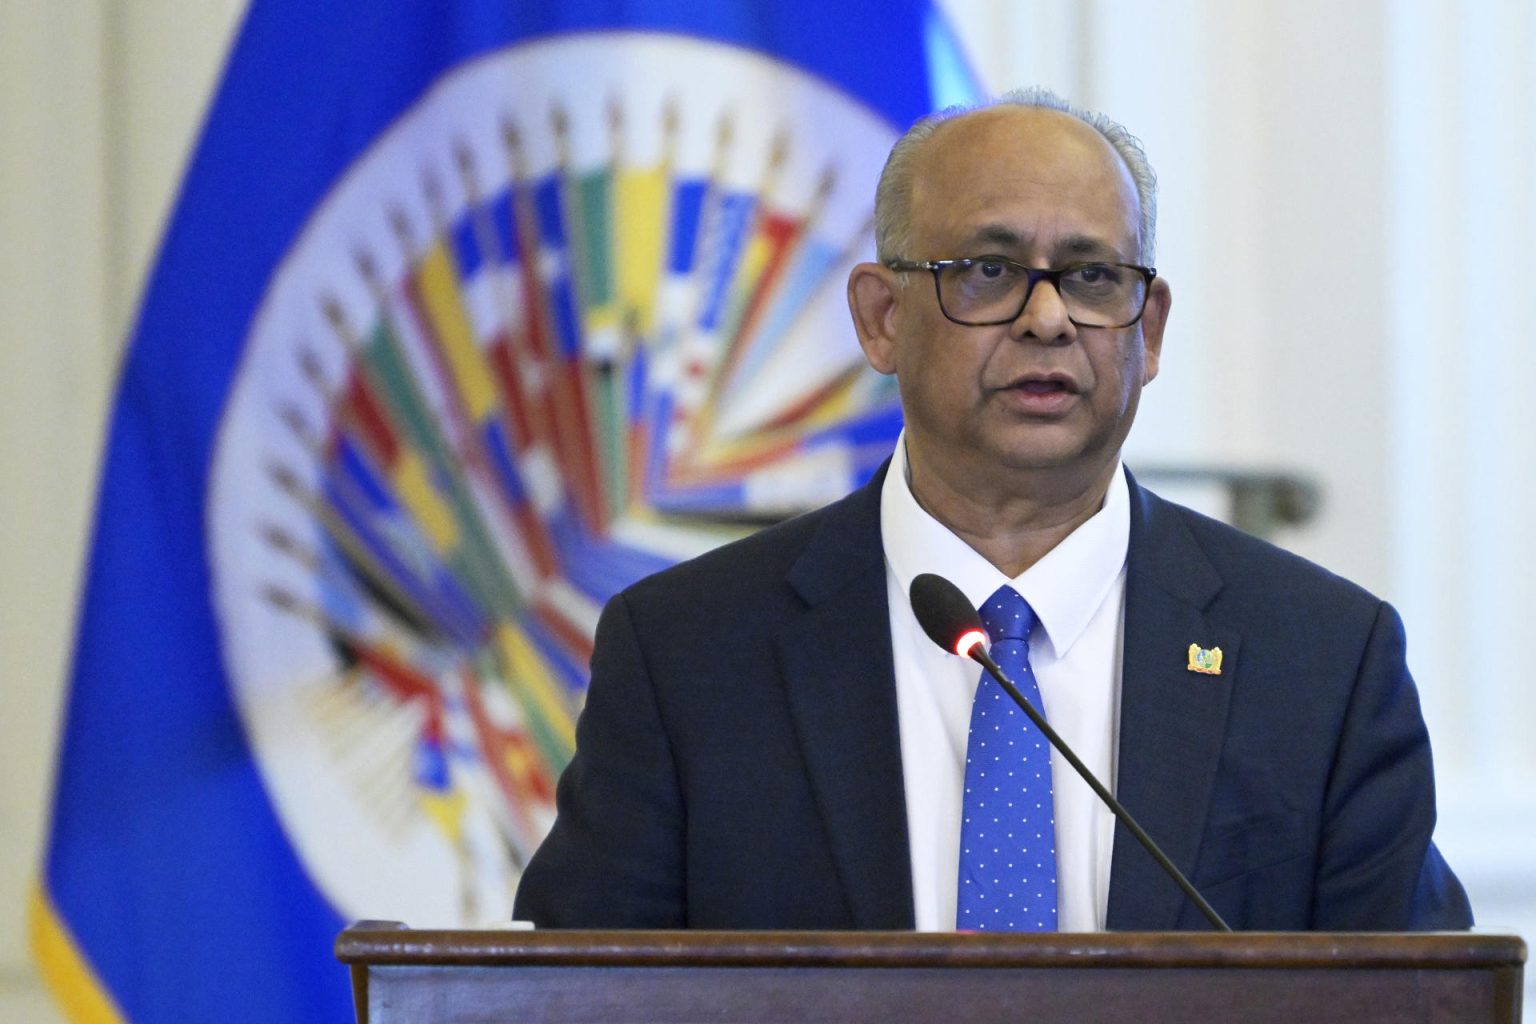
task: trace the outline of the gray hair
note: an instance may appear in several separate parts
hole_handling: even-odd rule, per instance
[[[1057,111],[1073,117],[1098,131],[1123,160],[1135,185],[1141,213],[1138,229],[1139,259],[1148,264],[1154,262],[1156,215],[1156,178],[1140,141],[1120,124],[1102,114],[1078,107],[1042,86],[1009,91],[997,99],[974,105],[953,106],[919,119],[893,146],[880,176],[875,198],[875,233],[877,258],[881,261],[916,258],[908,251],[913,169],[916,154],[941,124],[964,115],[989,108],[1012,105]]]

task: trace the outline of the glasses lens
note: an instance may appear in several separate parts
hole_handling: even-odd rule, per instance
[[[1014,318],[1021,309],[1028,286],[1028,275],[1023,267],[1006,260],[965,260],[945,267],[940,273],[940,295],[946,312],[952,317],[964,322],[985,323]]]
[[[1135,320],[1141,313],[1146,294],[1147,283],[1144,274],[1129,267],[1113,264],[1086,264],[1074,268],[1061,276],[1059,290],[1071,318],[1079,324],[1089,326],[1118,326]]]

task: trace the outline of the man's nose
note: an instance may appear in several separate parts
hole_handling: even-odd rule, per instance
[[[1032,274],[1027,285],[1023,307],[1010,326],[1010,335],[1019,338],[1030,336],[1048,342],[1060,342],[1070,339],[1074,326],[1057,286],[1044,275]]]

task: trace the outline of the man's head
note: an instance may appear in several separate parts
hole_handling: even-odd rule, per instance
[[[896,145],[882,178],[876,207],[881,264],[860,264],[849,278],[850,305],[866,356],[875,370],[898,376],[907,428],[907,448],[919,500],[940,490],[986,505],[1030,489],[1041,500],[1071,499],[1095,490],[1101,495],[1135,414],[1141,387],[1155,375],[1170,297],[1166,284],[1141,271],[1153,244],[1152,175],[1135,139],[1103,118],[1091,122],[1054,98],[1031,92],[998,104],[923,121]],[[1008,292],[1016,304],[975,311],[970,283],[983,286],[1000,274],[1029,278],[1033,287]],[[1133,291],[1108,317],[1093,308],[1094,289],[1107,282]],[[1007,260],[970,267],[966,281],[955,278],[953,265],[935,271],[913,265],[980,257]],[[1086,264],[1095,264],[1066,280],[1026,272]]]

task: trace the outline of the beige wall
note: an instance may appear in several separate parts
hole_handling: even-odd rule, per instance
[[[224,49],[243,4],[234,0],[67,0],[3,0],[0,4],[0,525],[0,746],[5,764],[0,776],[0,1020],[50,1022],[57,1014],[36,989],[26,945],[24,903],[38,863],[74,608],[107,404],[121,343],[147,263]]]
[[[7,4],[0,13],[0,398],[0,562],[1,747],[6,765],[0,792],[0,999],[11,998],[15,1010],[44,1021],[42,1005],[28,998],[22,923],[26,885],[35,859],[59,696],[58,679],[98,428],[112,349],[105,328],[105,260],[100,243],[106,233],[103,113],[98,80],[103,34],[101,12],[88,5],[46,6]]]

